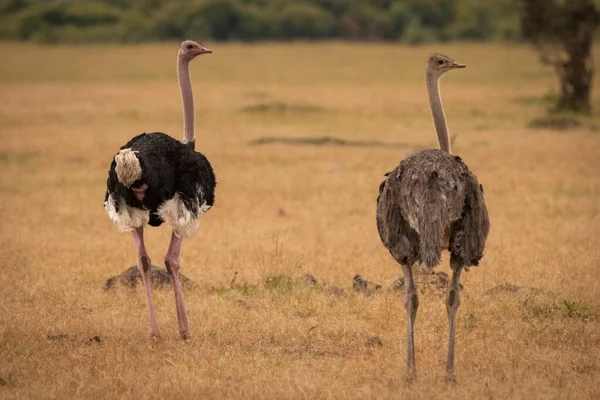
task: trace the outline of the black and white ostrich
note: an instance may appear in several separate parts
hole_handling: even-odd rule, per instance
[[[198,230],[199,217],[213,206],[216,181],[212,167],[204,155],[195,151],[194,110],[193,96],[188,63],[199,55],[213,52],[192,40],[185,40],[179,49],[177,66],[184,113],[184,136],[183,143],[163,133],[144,133],[135,137],[122,147],[113,159],[110,168],[104,205],[111,219],[121,231],[131,231],[137,246],[138,256],[138,268],[142,275],[145,289],[152,336],[159,337],[160,333],[153,309],[149,272],[151,261],[144,246],[143,231],[145,225],[158,226],[165,222],[173,228],[170,244],[165,259],[165,264],[172,279],[175,293],[179,330],[183,339],[189,338],[191,334],[179,276],[180,265],[179,256],[183,238],[188,238]]]
[[[407,378],[411,381],[415,376],[414,325],[418,306],[418,298],[413,278],[412,266],[419,263],[428,271],[439,264],[442,250],[447,248],[450,253],[450,264],[453,273],[446,302],[449,324],[449,341],[446,370],[449,379],[454,380],[454,357],[456,314],[460,303],[459,282],[462,270],[478,264],[483,255],[484,247],[489,230],[489,221],[482,187],[476,177],[459,157],[451,154],[448,131],[439,92],[439,81],[442,75],[453,69],[466,67],[439,53],[429,57],[426,69],[426,81],[433,118],[441,149],[429,149],[410,155],[399,164],[380,185],[377,203],[377,224],[380,237],[383,243],[397,262],[401,264],[405,280],[405,292],[404,305],[408,314],[407,358]]]

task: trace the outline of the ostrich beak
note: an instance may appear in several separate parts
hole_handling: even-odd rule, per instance
[[[212,52],[213,51],[209,49],[202,46],[201,46],[198,48],[193,50],[193,53],[197,55],[206,54],[211,54]]]
[[[452,65],[452,68],[465,68],[466,66],[466,64],[462,64],[454,62]]]

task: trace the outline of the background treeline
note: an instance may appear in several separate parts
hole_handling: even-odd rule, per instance
[[[0,0],[0,39],[51,42],[134,42],[192,38],[223,40],[271,40],[343,38],[349,40],[377,40],[400,41],[412,44],[457,39],[475,40],[514,39],[519,37],[520,0]]]

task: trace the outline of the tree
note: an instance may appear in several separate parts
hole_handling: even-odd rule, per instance
[[[550,65],[555,69],[560,81],[560,95],[556,106],[556,110],[567,110],[586,113],[591,113],[590,101],[593,76],[592,44],[595,31],[600,21],[600,11],[594,0],[523,0],[523,11],[521,21],[521,30],[524,37],[533,43],[537,50],[543,63]]]

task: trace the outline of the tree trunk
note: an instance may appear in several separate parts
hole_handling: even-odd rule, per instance
[[[593,79],[593,59],[591,53],[591,47],[586,44],[578,43],[574,43],[567,47],[568,56],[568,60],[556,64],[555,68],[559,76],[560,81],[561,91],[557,106],[557,110],[567,110],[589,114],[591,111],[590,98]]]

